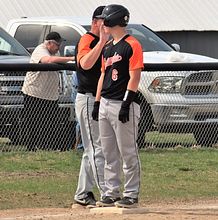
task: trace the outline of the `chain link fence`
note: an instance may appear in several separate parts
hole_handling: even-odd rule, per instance
[[[139,94],[141,101],[141,116],[139,124],[138,144],[139,148],[148,147],[172,147],[180,145],[187,147],[196,145],[203,146],[217,146],[218,138],[218,63],[174,64],[145,64],[145,72],[143,72],[139,87]],[[33,128],[37,131],[31,138],[37,145],[37,149],[50,150],[72,150],[76,141],[76,124],[74,106],[76,87],[73,83],[74,65],[70,64],[0,64],[0,152],[7,151],[32,150],[32,148],[25,143],[32,143],[25,138],[30,129]],[[27,127],[25,122],[27,113],[23,108],[24,98],[21,90],[26,72],[30,70],[32,71],[43,70],[56,70],[60,71],[60,96],[57,109],[39,117],[35,117],[35,122]],[[43,117],[51,118],[45,123],[43,123]],[[35,105],[36,113],[40,110]],[[32,113],[40,116],[40,114]]]

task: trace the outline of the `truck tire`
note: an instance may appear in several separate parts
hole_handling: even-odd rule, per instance
[[[204,128],[194,131],[194,136],[198,145],[205,146],[212,146],[212,145],[217,143],[218,141],[218,132],[216,128],[210,129],[204,129],[206,128],[202,129]]]
[[[10,144],[13,145],[22,145],[23,143],[23,138],[21,134],[21,130],[20,123],[16,123],[18,124],[13,124],[9,129],[7,132],[7,135],[6,135],[10,140]]]
[[[65,124],[62,124],[55,128],[53,132],[57,133],[56,134],[56,139],[53,140],[51,145],[51,149],[47,149],[50,150],[56,150],[63,151],[72,150],[76,140],[76,122],[74,121],[70,121]],[[54,149],[52,146],[52,145],[56,147]]]
[[[49,133],[52,133],[52,138],[48,136],[42,136],[46,133],[42,130],[39,136],[41,136],[41,139],[36,140],[33,142],[29,141],[29,142],[26,141],[25,143],[27,151],[35,151],[38,149],[51,151],[52,150],[65,151],[73,149],[74,143],[75,145],[76,135],[76,125],[75,121],[69,121],[62,124],[58,124],[49,131]],[[43,143],[47,143],[45,145],[41,144],[43,139]],[[44,128],[44,130],[46,129],[48,128]]]
[[[146,100],[142,95],[140,92],[139,97],[141,102],[140,105],[140,118],[138,128],[138,132],[137,143],[139,148],[143,148],[145,143],[145,136],[146,132],[151,131],[154,121],[150,105],[149,104]]]

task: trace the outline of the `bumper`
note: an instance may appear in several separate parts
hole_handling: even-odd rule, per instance
[[[8,133],[8,130],[12,129],[12,126],[16,125],[22,122],[22,119],[23,105],[0,105],[0,135],[3,135],[4,137],[4,133]],[[75,115],[74,104],[70,103],[59,103],[59,117],[61,118],[60,122],[61,124],[65,124],[67,122],[76,120],[75,119]]]
[[[180,106],[181,105],[166,105],[154,104],[156,105],[151,105],[151,107],[154,119],[154,122],[157,127],[158,130],[162,132],[191,132],[195,129],[196,129],[200,126],[207,126],[205,127],[212,126],[218,126],[218,104],[198,105],[197,104],[193,105],[191,105],[193,104]]]

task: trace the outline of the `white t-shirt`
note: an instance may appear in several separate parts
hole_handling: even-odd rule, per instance
[[[59,90],[60,84],[59,79],[59,75],[58,71],[41,71],[35,72],[29,71],[31,72],[27,72],[22,89],[22,90],[24,94],[38,98],[49,100],[57,100],[59,96]],[[52,56],[51,55],[44,44],[43,43],[38,46],[35,49],[32,54],[30,61],[30,63],[39,63],[42,57],[48,56]]]

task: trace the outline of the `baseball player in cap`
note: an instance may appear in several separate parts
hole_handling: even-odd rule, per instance
[[[75,202],[84,206],[93,207],[96,203],[95,197],[92,191],[96,184],[100,192],[102,198],[105,192],[104,175],[104,158],[100,141],[99,132],[99,126],[97,121],[93,120],[92,114],[96,93],[98,81],[101,74],[101,51],[108,39],[109,35],[105,33],[103,28],[100,29],[103,19],[98,17],[102,12],[105,6],[99,6],[94,12],[92,18],[91,31],[82,36],[78,44],[76,51],[76,62],[78,82],[78,91],[75,105],[76,115],[80,125],[82,141],[84,149],[81,164],[78,185],[74,198]]]
[[[121,5],[112,4],[105,7],[100,17],[104,19],[104,25],[106,33],[112,34],[112,40],[106,44],[103,50],[102,74],[99,81],[96,99],[98,105],[100,100],[99,117],[95,119],[99,119],[100,135],[102,145],[105,158],[105,178],[107,191],[102,199],[95,204],[98,206],[113,206],[130,208],[138,205],[138,199],[140,183],[140,163],[136,141],[140,111],[139,100],[137,94],[138,85],[140,80],[141,71],[143,67],[143,57],[142,48],[139,42],[133,37],[126,33],[126,29],[129,19],[129,11]],[[121,183],[121,170],[123,170],[124,178],[124,190],[122,196],[120,191]],[[97,112],[97,106],[95,110]]]

